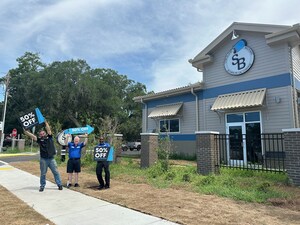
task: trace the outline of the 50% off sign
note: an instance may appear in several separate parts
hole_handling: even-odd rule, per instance
[[[108,155],[109,155],[110,147],[95,147],[94,150],[94,160],[97,161],[107,161]]]
[[[20,121],[24,129],[27,129],[32,127],[38,124],[37,117],[36,119],[36,114],[34,112],[30,112],[26,114],[20,117],[19,116],[19,121]]]

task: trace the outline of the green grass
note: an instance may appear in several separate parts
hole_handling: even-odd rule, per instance
[[[147,169],[141,169],[138,161],[130,158],[122,158],[122,162],[111,164],[110,169],[112,178],[126,181],[132,183],[146,183],[157,188],[170,188],[175,187],[202,194],[210,194],[242,201],[264,203],[269,199],[274,198],[289,199],[293,199],[293,193],[284,191],[284,186],[289,186],[287,175],[282,173],[272,173],[253,171],[238,170],[232,169],[222,168],[219,175],[202,176],[197,173],[196,166],[190,165],[183,166],[181,165],[169,165],[169,168],[166,172],[164,165],[159,162]],[[96,166],[92,163],[93,166],[89,167],[93,173]]]
[[[32,148],[27,146],[26,146],[24,150],[18,150],[18,147],[17,146],[13,148],[11,147],[5,147],[3,148],[3,152],[1,153],[7,154],[20,153],[31,152],[35,153],[39,151],[39,147],[38,147],[33,146]]]

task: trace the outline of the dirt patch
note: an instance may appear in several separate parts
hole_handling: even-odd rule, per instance
[[[1,204],[0,217],[0,224],[5,225],[43,225],[47,224],[50,225],[54,225],[54,223],[53,223],[38,213],[33,209],[14,195],[2,186],[0,186],[0,200]]]
[[[211,195],[202,195],[182,189],[158,189],[146,184],[134,184],[121,180],[111,179],[111,189],[99,190],[95,188],[98,184],[95,174],[90,174],[83,170],[79,178],[80,187],[72,189],[97,198],[133,209],[169,220],[183,224],[193,225],[208,224],[268,224],[272,225],[293,224],[300,224],[300,210],[298,202],[292,202],[297,205],[292,207],[288,203],[284,204],[277,204],[281,207],[270,205],[247,203],[232,200]],[[21,163],[12,163],[12,165],[33,174],[39,176],[39,164],[36,162],[23,162]],[[60,171],[65,184],[67,179],[66,169],[61,167]],[[53,176],[49,171],[46,178],[53,181]],[[276,206],[276,198],[271,203]],[[39,184],[36,184],[38,190]]]

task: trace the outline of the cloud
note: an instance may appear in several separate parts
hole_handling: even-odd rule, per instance
[[[93,67],[114,69],[132,79],[146,84],[149,90],[160,91],[179,87],[201,80],[201,74],[188,63],[188,59],[193,58],[233,22],[268,23],[291,25],[300,21],[298,13],[298,1],[292,0],[263,1],[259,0],[246,1],[200,0],[179,1],[169,0],[156,0],[148,1],[132,0],[128,1],[120,0],[55,0],[29,0],[25,3],[21,0],[1,0],[0,5],[0,30],[1,34],[0,45],[0,58],[3,71],[16,67],[16,58],[20,57],[26,51],[39,52],[43,61],[47,63],[79,58],[84,59]]]

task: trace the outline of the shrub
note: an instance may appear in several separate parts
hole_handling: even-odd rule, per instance
[[[165,180],[172,180],[176,177],[176,173],[173,171],[168,171],[170,172],[166,173],[165,178]]]
[[[205,177],[201,180],[200,181],[200,185],[210,185],[214,183],[216,179],[215,176],[210,175]]]
[[[185,173],[184,175],[183,173],[182,180],[182,181],[186,182],[190,182],[191,180],[191,175],[187,173]]]

